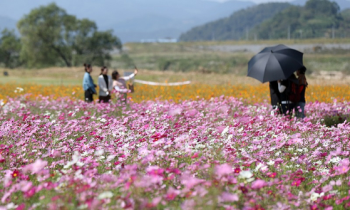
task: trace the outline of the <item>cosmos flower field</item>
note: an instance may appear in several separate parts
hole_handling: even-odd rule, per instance
[[[0,120],[0,209],[195,209],[240,209],[251,210],[274,209],[350,209],[350,162],[350,126],[347,122],[331,127],[324,126],[323,120],[325,116],[350,113],[350,102],[335,100],[327,103],[318,101],[306,104],[306,118],[302,120],[273,114],[266,102],[251,103],[246,100],[228,96],[214,97],[210,99],[183,100],[176,103],[170,100],[145,100],[137,103],[130,101],[126,106],[113,103],[109,104],[87,104],[69,97],[49,97],[40,96],[33,100],[23,96],[7,98],[1,109]]]

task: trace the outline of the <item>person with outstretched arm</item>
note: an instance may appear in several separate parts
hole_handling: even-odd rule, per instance
[[[84,64],[85,72],[83,80],[83,84],[84,94],[85,101],[89,103],[93,102],[93,95],[96,94],[96,86],[94,83],[92,78],[90,74],[93,70],[91,64]]]
[[[116,93],[116,97],[123,102],[126,103],[127,97],[127,93],[130,92],[127,87],[125,82],[135,77],[138,73],[137,67],[136,69],[135,67],[134,73],[130,75],[125,77],[121,77],[118,72],[119,71],[114,70],[112,74],[113,84],[113,88]]]

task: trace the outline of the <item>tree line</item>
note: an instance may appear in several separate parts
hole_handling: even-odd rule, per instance
[[[24,16],[16,25],[21,36],[18,37],[15,32],[5,29],[2,31],[0,39],[0,63],[7,68],[14,68],[20,66],[24,66],[28,68],[54,66],[79,66],[86,62],[93,63],[96,65],[104,65],[111,60],[110,51],[116,49],[122,50],[122,44],[119,38],[113,35],[112,31],[99,31],[95,22],[87,19],[79,19],[74,16],[69,14],[63,9],[53,3],[46,6],[42,6],[32,10],[29,14]]]
[[[350,36],[350,23],[345,13],[340,12],[340,8],[336,2],[332,2],[328,0],[308,0],[304,7],[296,6],[292,6],[281,12],[271,19],[266,21],[262,24],[254,28],[251,33],[257,33],[260,39],[276,39],[287,38],[292,39],[315,38],[325,38],[348,37]]]
[[[308,0],[304,6],[295,6],[285,3],[284,4],[278,3],[263,4],[243,10],[237,12],[227,18],[223,19],[195,28],[184,34],[179,39],[183,41],[210,40],[237,40],[276,39],[291,39],[314,38],[323,38],[350,37],[350,19],[349,10],[341,11],[337,3],[329,0]]]
[[[289,3],[265,3],[245,9],[240,10],[234,13],[229,17],[220,19],[194,28],[187,32],[181,35],[179,39],[181,41],[191,41],[214,40],[238,40],[247,35],[248,30],[268,19],[272,17],[279,12],[291,6]]]

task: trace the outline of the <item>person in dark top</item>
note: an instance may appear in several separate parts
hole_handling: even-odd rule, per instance
[[[295,108],[296,116],[299,118],[305,118],[305,103],[306,105],[305,94],[306,88],[308,85],[308,83],[306,77],[305,78],[306,67],[303,67],[297,71],[298,80],[299,84],[299,89],[300,99]]]
[[[108,103],[111,98],[110,92],[112,91],[113,87],[112,79],[108,74],[108,68],[104,66],[104,67],[101,68],[101,73],[98,79],[99,87],[99,103],[103,102],[104,103]]]
[[[276,81],[271,81],[273,82],[269,82],[270,96],[271,100],[271,104],[273,111],[277,111],[277,113],[282,113],[280,107],[281,109],[280,103],[281,105],[280,94],[278,88],[278,82]]]
[[[83,85],[84,93],[85,97],[84,97],[86,102],[90,103],[93,102],[93,94],[96,94],[96,89],[95,91],[96,86],[93,82],[93,80],[90,74],[92,71],[92,66],[89,64],[84,64],[85,70],[84,78],[83,81]]]
[[[293,74],[286,80],[279,80],[278,83],[278,89],[280,93],[281,105],[283,115],[284,114],[292,114],[292,112],[295,106],[295,103],[290,100],[290,98],[292,83],[298,84],[298,81],[295,75]]]

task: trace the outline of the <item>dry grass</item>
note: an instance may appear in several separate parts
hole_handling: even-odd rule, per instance
[[[12,70],[4,69],[0,69],[1,76],[0,77],[0,83],[36,84],[45,85],[81,85],[84,72],[83,68],[48,68],[46,69],[10,69]],[[260,85],[261,83],[254,79],[248,77],[231,74],[217,74],[213,73],[209,74],[205,74],[193,72],[186,73],[180,72],[144,70],[140,68],[137,78],[142,80],[158,82],[172,82],[185,81],[189,80],[196,84],[219,85],[227,84],[236,85],[248,84],[251,85]],[[312,77],[308,77],[309,83],[311,85],[350,85],[350,77],[344,77],[341,79],[325,79]],[[98,67],[94,67],[92,74],[93,78],[97,83],[97,78],[100,72]],[[126,71],[134,71],[131,69],[128,70],[122,69],[118,71],[122,74]],[[6,77],[1,74],[6,70],[10,75]]]

